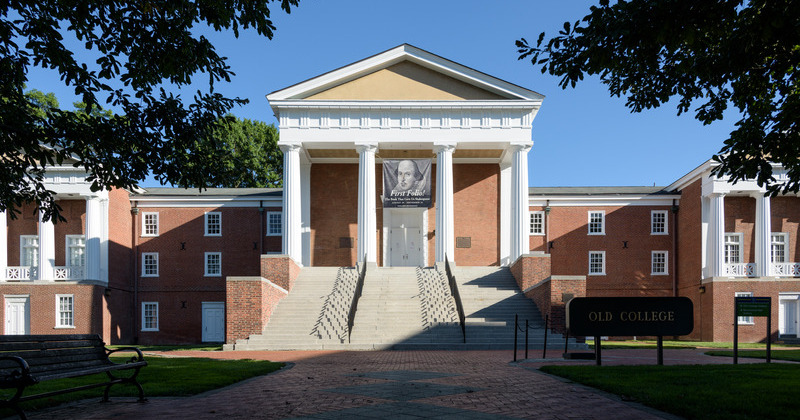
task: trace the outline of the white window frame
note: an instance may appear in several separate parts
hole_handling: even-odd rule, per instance
[[[605,210],[592,210],[588,211],[587,230],[588,235],[605,235]],[[592,222],[593,224],[592,217],[593,215],[599,215],[600,219],[599,223],[600,231],[598,232],[592,232]]]
[[[282,236],[282,219],[283,219],[281,211],[266,211],[266,236]],[[280,218],[280,222],[278,225],[278,230],[273,232],[272,226],[270,222],[271,215],[276,215]]]
[[[789,246],[789,233],[785,232],[772,232],[770,236],[770,261],[773,263],[784,263],[788,262],[787,257]],[[779,244],[783,246],[783,261],[775,261],[775,246]],[[782,242],[775,242],[776,237],[783,237]]]
[[[545,233],[545,211],[530,211],[530,220],[529,233],[530,235],[543,236]],[[538,222],[534,220],[538,218]]]
[[[142,302],[141,321],[141,331],[159,331],[159,302]],[[154,315],[153,317],[155,326],[146,327],[147,323],[147,310],[148,306],[154,307]]]
[[[606,275],[606,255],[605,251],[589,251],[588,256],[588,275]],[[599,255],[601,259],[602,267],[601,272],[592,272],[592,255]]]
[[[142,237],[155,237],[159,236],[160,229],[159,216],[159,212],[142,212]],[[154,216],[154,224],[150,224],[154,226],[153,232],[148,232],[148,216]]]
[[[726,264],[738,264],[742,263],[743,259],[743,233],[735,232],[727,232],[724,234],[723,245],[723,259]],[[729,255],[729,245],[737,244],[738,250],[737,261],[732,261]],[[737,238],[736,242],[731,241],[730,243],[728,240],[729,237],[735,237]]]
[[[206,212],[204,216],[204,236],[210,236],[215,237],[222,236],[222,212]],[[218,231],[217,233],[213,233],[209,231],[210,226],[209,223],[209,218],[212,216],[216,216],[218,219],[216,226]]]
[[[141,277],[159,277],[159,252],[143,252],[141,255]],[[147,266],[147,257],[154,257],[155,261],[155,273],[148,273]]]
[[[60,329],[75,329],[75,302],[73,294],[55,294],[55,328]],[[69,298],[69,310],[63,311],[61,306],[61,298]],[[61,315],[68,313],[69,322],[65,323]]]
[[[668,235],[668,216],[669,214],[667,210],[651,210],[651,235]],[[657,225],[655,219],[656,215],[660,215],[663,216],[663,228],[662,226],[663,231],[656,230]]]
[[[65,235],[65,258],[66,266],[73,267],[81,267],[86,265],[86,239],[85,235]],[[82,259],[81,264],[77,265],[71,264],[72,260],[71,256],[71,252],[72,248],[82,248]],[[73,245],[70,241],[74,239],[83,240],[80,245]]]
[[[738,316],[737,321],[738,325],[754,325],[754,317],[750,316]],[[735,292],[735,297],[753,297],[753,292]]]
[[[221,277],[222,267],[221,259],[222,253],[220,252],[204,252],[204,277]],[[209,270],[210,266],[210,262],[209,258],[215,256],[218,258],[218,272],[212,272]]]
[[[669,275],[669,262],[668,251],[651,251],[651,275]],[[659,255],[663,255],[663,271],[656,271],[656,257]]]
[[[20,235],[20,266],[38,267],[39,254],[39,250],[38,235]],[[33,261],[30,260],[31,264],[25,264],[26,256],[25,258],[26,250],[35,248],[35,252],[33,254]],[[34,239],[36,244],[35,246],[31,245],[26,245],[26,239]]]

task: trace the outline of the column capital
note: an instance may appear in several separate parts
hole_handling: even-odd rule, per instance
[[[434,142],[433,149],[436,154],[438,154],[441,152],[446,152],[451,153],[456,149],[457,145],[456,143],[448,142]]]
[[[278,146],[283,153],[299,151],[302,147],[302,143],[279,143]]]
[[[767,195],[766,196],[766,191],[763,191],[759,190],[757,191],[751,191],[749,195],[753,198],[757,199],[761,198],[762,199],[768,199],[771,197]]]
[[[366,152],[374,153],[376,152],[378,147],[378,143],[376,142],[357,142],[356,141],[355,146],[356,151],[360,154]]]
[[[509,148],[513,151],[515,152],[520,151],[526,152],[530,151],[533,145],[533,144],[532,140],[531,142],[513,142],[509,144]]]

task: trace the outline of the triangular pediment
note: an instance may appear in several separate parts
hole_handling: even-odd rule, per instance
[[[412,62],[405,60],[353,80],[346,82],[310,96],[303,99],[320,100],[471,100],[500,100],[508,98],[489,91]]]
[[[407,44],[403,44],[387,51],[269,94],[267,98],[274,106],[275,102],[303,100],[318,101],[449,101],[518,100],[539,102],[544,98],[540,94],[494,77]]]

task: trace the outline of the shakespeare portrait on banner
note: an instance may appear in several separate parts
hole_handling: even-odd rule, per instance
[[[384,201],[384,207],[389,208],[427,208],[431,206],[431,159],[404,159],[400,160],[386,159],[383,161]]]

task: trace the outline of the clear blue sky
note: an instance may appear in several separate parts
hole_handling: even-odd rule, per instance
[[[736,115],[710,126],[704,126],[687,113],[678,118],[674,104],[632,115],[624,105],[624,99],[611,97],[597,78],[586,79],[575,88],[560,89],[557,77],[542,74],[527,61],[518,61],[514,41],[522,36],[533,42],[542,30],[554,35],[565,21],[575,21],[586,15],[594,1],[577,0],[477,1],[409,0],[398,2],[367,0],[300,0],[300,6],[287,15],[274,3],[272,16],[277,28],[273,41],[260,37],[251,31],[242,33],[238,39],[231,33],[204,32],[214,43],[237,75],[230,84],[216,87],[224,94],[249,99],[251,103],[232,112],[239,117],[277,123],[265,98],[266,94],[402,44],[408,43],[462,64],[546,95],[541,109],[533,123],[533,145],[529,162],[531,186],[581,186],[668,185],[706,160],[719,150],[733,127]],[[43,71],[32,72],[28,86],[47,92],[55,92],[63,106],[74,100],[69,89],[62,87],[58,77]],[[142,186],[157,186],[153,180],[147,180]]]

